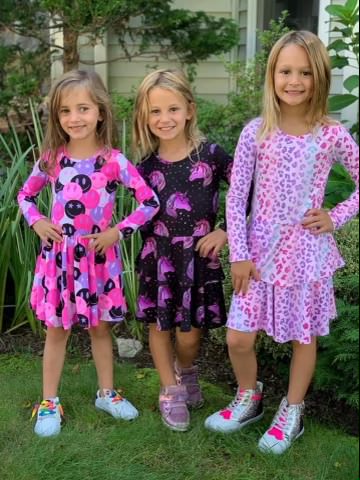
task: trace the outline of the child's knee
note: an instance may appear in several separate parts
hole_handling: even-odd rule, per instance
[[[110,334],[110,326],[108,322],[100,321],[98,325],[98,326],[89,329],[89,333],[92,338],[97,338],[95,339],[103,338],[107,338]]]
[[[196,348],[199,346],[200,342],[200,336],[196,334],[192,334],[191,332],[187,333],[183,333],[179,334],[177,331],[176,338],[176,342],[178,347],[186,349],[191,349]]]
[[[256,333],[250,333],[240,332],[233,330],[229,329],[227,332],[227,345],[230,352],[239,353],[248,353],[253,351],[256,338]]]
[[[62,328],[48,328],[46,332],[46,342],[55,343],[53,344],[58,343],[67,342],[71,332],[71,330],[66,330]]]

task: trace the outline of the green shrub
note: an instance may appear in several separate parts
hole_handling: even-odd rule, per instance
[[[335,278],[335,286],[337,301],[338,318],[332,324],[330,335],[319,340],[319,357],[317,370],[314,383],[317,388],[334,392],[337,398],[345,400],[350,405],[359,408],[359,253],[359,220],[354,220],[342,230],[336,233],[339,246],[346,262],[346,267],[338,272]]]

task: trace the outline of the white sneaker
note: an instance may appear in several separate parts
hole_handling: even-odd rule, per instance
[[[100,395],[100,390],[98,390],[95,402],[95,407],[108,413],[114,417],[114,418],[126,420],[132,420],[139,416],[139,412],[129,401],[124,398],[114,390],[103,389],[103,396]]]
[[[260,450],[266,453],[283,454],[292,444],[292,443],[304,433],[303,419],[304,403],[293,405],[289,405],[287,399],[283,397],[278,410],[269,428],[260,440],[258,446]]]
[[[263,410],[262,397],[263,385],[261,382],[257,382],[257,386],[255,390],[251,389],[238,389],[235,399],[225,409],[215,413],[206,419],[205,426],[208,430],[225,433],[231,433],[239,430],[249,424],[260,420],[263,416]]]
[[[37,420],[34,428],[34,432],[41,437],[48,437],[55,436],[59,434],[61,430],[61,423],[63,414],[63,410],[58,397],[50,400],[45,398],[33,411],[33,417],[37,413]]]

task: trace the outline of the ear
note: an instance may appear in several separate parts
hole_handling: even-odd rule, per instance
[[[190,103],[189,103],[188,107],[188,111],[186,119],[189,120],[194,116],[195,112],[195,108],[196,108],[194,103],[192,102]]]

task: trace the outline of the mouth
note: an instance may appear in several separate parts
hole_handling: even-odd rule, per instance
[[[289,95],[299,95],[304,94],[304,91],[299,91],[285,90],[285,93]]]
[[[172,126],[167,126],[169,127],[159,127],[158,129],[163,132],[167,132],[172,130],[176,127]]]

